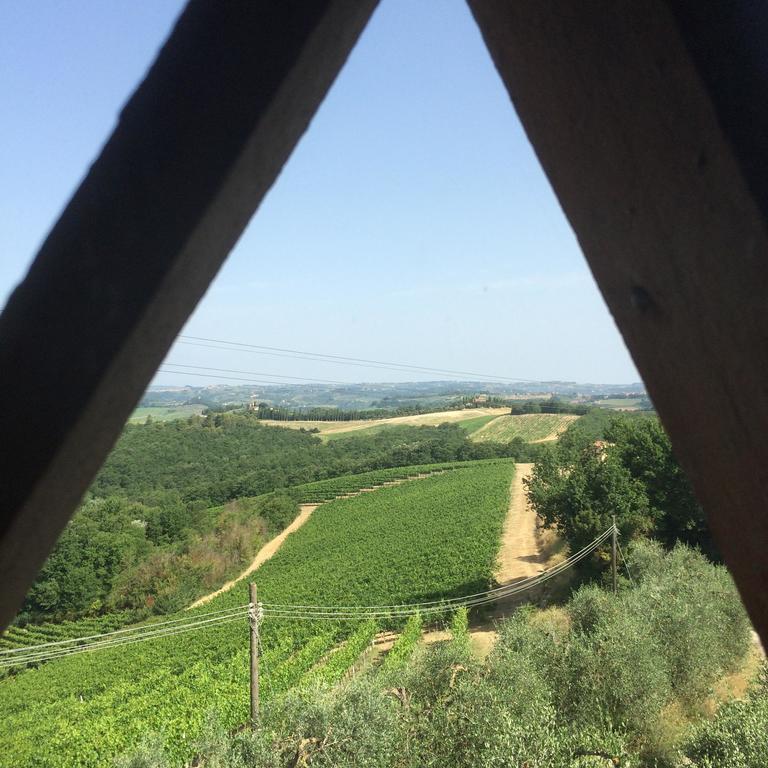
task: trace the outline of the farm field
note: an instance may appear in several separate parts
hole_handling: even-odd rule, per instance
[[[485,415],[459,422],[458,426],[470,435],[478,430],[493,420],[500,417],[497,415],[493,414],[491,415]]]
[[[611,398],[595,401],[595,405],[604,408],[619,410],[637,410],[642,400],[639,398]]]
[[[289,491],[297,496],[301,504],[319,503],[332,500],[337,497],[389,483],[430,474],[481,466],[485,464],[509,463],[509,459],[494,458],[473,461],[438,463],[384,469],[313,482],[292,487]]]
[[[512,416],[506,415],[494,419],[471,434],[470,439],[477,442],[507,442],[517,437],[521,438],[527,442],[541,442],[555,440],[569,425],[580,417],[569,414],[525,414]]]
[[[191,757],[193,746],[205,726],[209,709],[216,709],[223,727],[231,729],[246,721],[248,709],[248,630],[244,615],[232,622],[180,635],[53,661],[0,682],[0,712],[5,726],[0,734],[0,766],[46,766],[50,768],[87,768],[112,765],[115,756],[136,745],[147,732],[155,731],[168,740],[178,766]],[[288,537],[279,552],[255,573],[260,599],[268,603],[315,605],[367,605],[425,601],[472,593],[484,589],[491,580],[506,510],[514,463],[480,463],[367,494],[323,504],[300,530]],[[344,672],[343,659],[351,664],[376,628],[368,624],[267,619],[262,626],[262,690],[265,701],[311,675],[316,679],[335,680]],[[240,584],[196,613],[238,608],[247,602],[246,584]],[[319,663],[338,642],[347,643],[331,657],[334,665],[325,670]]]
[[[352,432],[364,431],[369,434],[390,426],[435,426],[445,423],[461,424],[466,421],[474,420],[480,417],[496,417],[508,412],[508,408],[472,408],[473,409],[443,411],[432,413],[388,418],[357,421],[335,422],[303,421],[283,421],[261,420],[262,424],[292,429],[318,429],[320,438],[329,439]]]
[[[168,407],[158,406],[140,407],[136,408],[129,419],[129,423],[144,423],[149,415],[155,421],[171,421],[179,419],[185,419],[191,416],[201,415],[205,407],[202,405],[180,405]]]

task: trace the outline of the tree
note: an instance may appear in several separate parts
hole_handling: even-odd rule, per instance
[[[651,535],[670,547],[679,541],[699,547],[711,557],[717,556],[701,508],[695,500],[687,480],[672,452],[670,441],[657,419],[624,419],[617,416],[605,430],[606,441],[594,441],[586,432],[570,428],[556,446],[543,452],[527,485],[529,499],[544,522],[558,528],[575,552],[610,526],[614,514],[623,536],[630,538],[640,535]]]
[[[687,478],[674,456],[670,441],[657,418],[638,421],[615,420],[606,432],[607,440],[612,444],[611,451],[616,453],[633,478],[641,481],[647,495],[650,510],[657,521],[656,536],[669,547],[678,541],[700,548],[712,558],[719,559],[716,548],[709,532],[703,510],[695,498]]]
[[[555,527],[566,539],[574,552],[585,546],[610,526],[614,515],[623,536],[628,538],[650,532],[654,522],[650,514],[648,501],[641,483],[632,477],[616,456],[599,445],[587,442],[581,446],[567,443],[545,452],[535,466],[531,478],[526,481],[529,500],[545,524]]]

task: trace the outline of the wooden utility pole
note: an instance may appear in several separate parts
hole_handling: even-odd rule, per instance
[[[613,515],[612,538],[612,581],[614,594],[617,594],[617,534],[616,519]]]
[[[256,583],[249,583],[249,612],[248,610],[250,629],[250,716],[251,726],[255,727],[259,714],[259,621]]]

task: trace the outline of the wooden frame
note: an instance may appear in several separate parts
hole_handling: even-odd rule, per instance
[[[25,593],[182,326],[192,312],[309,123],[375,7],[375,0],[194,0],[186,8],[143,83],[124,108],[115,131],[43,245],[27,276],[15,291],[0,318],[0,424],[3,446],[0,458],[0,629],[6,626],[21,605]]]
[[[593,273],[705,511],[715,539],[735,579],[752,620],[764,643],[768,640],[768,303],[768,241],[765,223],[768,86],[754,57],[764,47],[767,11],[747,3],[644,2],[601,0],[566,3],[556,0],[469,0],[471,9],[533,145],[583,249]]]
[[[757,630],[768,641],[768,458],[764,442],[768,420],[768,203],[768,88],[759,56],[768,28],[766,11],[746,3],[525,0],[468,0],[492,56],[699,497]],[[46,241],[28,275],[0,318],[0,429],[5,443],[0,459],[0,628],[12,618],[25,592],[170,345],[287,158],[372,13],[375,0],[296,0],[235,2],[194,0],[184,13],[150,73],[124,111],[115,133]]]

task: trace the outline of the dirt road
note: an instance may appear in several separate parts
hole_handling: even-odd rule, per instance
[[[544,559],[537,534],[537,516],[527,501],[523,481],[531,475],[534,464],[517,463],[510,491],[510,503],[504,526],[496,574],[497,581],[503,585],[524,578],[536,575],[543,569]]]

